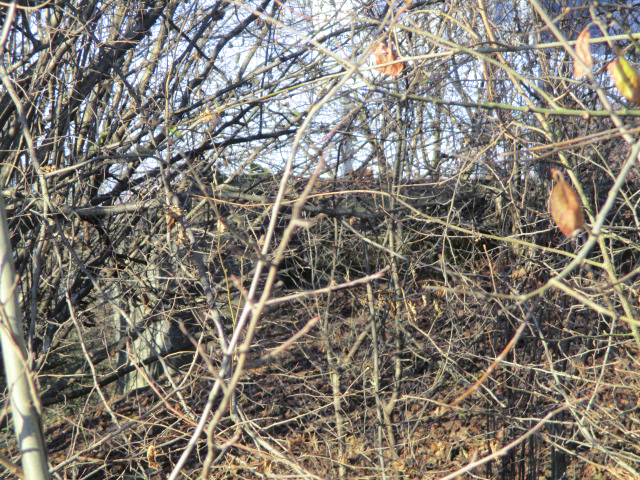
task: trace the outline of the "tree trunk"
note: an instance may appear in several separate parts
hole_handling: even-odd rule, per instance
[[[9,392],[14,429],[22,456],[22,464],[25,478],[29,480],[46,480],[50,478],[44,441],[42,432],[40,413],[35,406],[39,404],[36,387],[30,372],[23,336],[23,330],[16,278],[4,202],[0,194],[0,312],[2,320],[0,335],[7,385]]]

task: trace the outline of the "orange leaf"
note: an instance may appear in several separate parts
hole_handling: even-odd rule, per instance
[[[559,229],[565,236],[570,237],[574,235],[577,231],[584,229],[584,220],[581,203],[576,193],[564,179],[562,173],[555,169],[551,169],[552,174],[558,181],[551,191],[550,200],[550,209],[552,217]]]
[[[399,57],[396,53],[390,38],[388,42],[385,46],[384,42],[378,44],[373,53],[375,56],[375,64],[379,65],[396,61]],[[394,77],[400,74],[404,68],[404,62],[399,62],[391,65],[387,65],[375,68],[380,72]]]
[[[157,450],[155,446],[151,444],[148,448],[147,453],[147,460],[150,468],[156,469],[156,471],[160,467],[157,461]]]
[[[637,70],[632,67],[624,58],[621,57],[608,64],[607,69],[613,79],[615,86],[622,95],[630,101],[636,104],[640,105],[640,75]]]
[[[585,65],[588,68],[586,69],[579,63],[581,62],[574,61],[574,79],[580,79],[587,75],[591,70],[593,66],[593,60],[590,49],[589,40],[591,37],[588,27],[583,29],[578,38],[575,47],[576,54]]]

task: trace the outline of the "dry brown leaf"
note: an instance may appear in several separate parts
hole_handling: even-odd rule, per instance
[[[634,103],[640,105],[640,73],[629,64],[624,58],[621,57],[608,64],[607,69],[611,76],[617,89],[625,98]]]
[[[167,229],[169,231],[171,231],[173,227],[176,223],[181,214],[180,208],[176,206],[170,206],[164,215],[166,215]]]
[[[157,450],[155,446],[151,444],[148,448],[147,453],[147,460],[150,468],[152,468],[158,470],[160,467],[157,461]]]
[[[522,279],[527,277],[527,272],[525,268],[524,267],[520,267],[513,270],[509,275],[511,279],[515,280]]]
[[[167,213],[166,214],[167,230],[170,231],[171,231],[176,222],[176,220],[171,214]]]
[[[379,65],[396,61],[398,57],[390,38],[387,43],[382,42],[377,45],[374,51],[375,59],[375,64]],[[404,62],[399,62],[391,65],[387,65],[375,68],[382,73],[392,76],[398,76],[404,69]]]
[[[591,37],[589,27],[585,27],[578,37],[575,47],[576,54],[585,65],[588,68],[586,69],[579,63],[581,62],[574,61],[574,79],[580,79],[586,76],[591,70],[593,66],[593,59],[590,48],[589,41]]]
[[[561,172],[555,169],[551,169],[553,177],[557,179],[557,183],[552,189],[550,197],[550,209],[552,217],[559,229],[565,236],[570,237],[574,235],[577,231],[584,229],[584,220],[581,203],[576,193],[565,180]]]

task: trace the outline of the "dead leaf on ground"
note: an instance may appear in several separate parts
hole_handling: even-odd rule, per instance
[[[574,79],[580,79],[586,76],[591,70],[593,66],[593,59],[590,48],[589,40],[591,36],[588,26],[579,34],[575,47],[576,55],[580,58],[587,68],[585,69],[578,61],[574,61]]]
[[[150,468],[157,469],[161,468],[160,467],[157,461],[157,450],[155,446],[151,444],[148,448],[147,453],[147,460]]]
[[[607,67],[607,69],[613,80],[616,87],[621,94],[630,101],[636,104],[640,105],[640,73],[627,62],[624,58],[620,57],[610,63]]]
[[[555,169],[551,169],[553,177],[557,179],[557,183],[552,189],[550,197],[550,208],[552,217],[559,229],[565,236],[570,237],[580,230],[584,229],[584,220],[581,203],[576,193],[565,180],[561,172]]]

